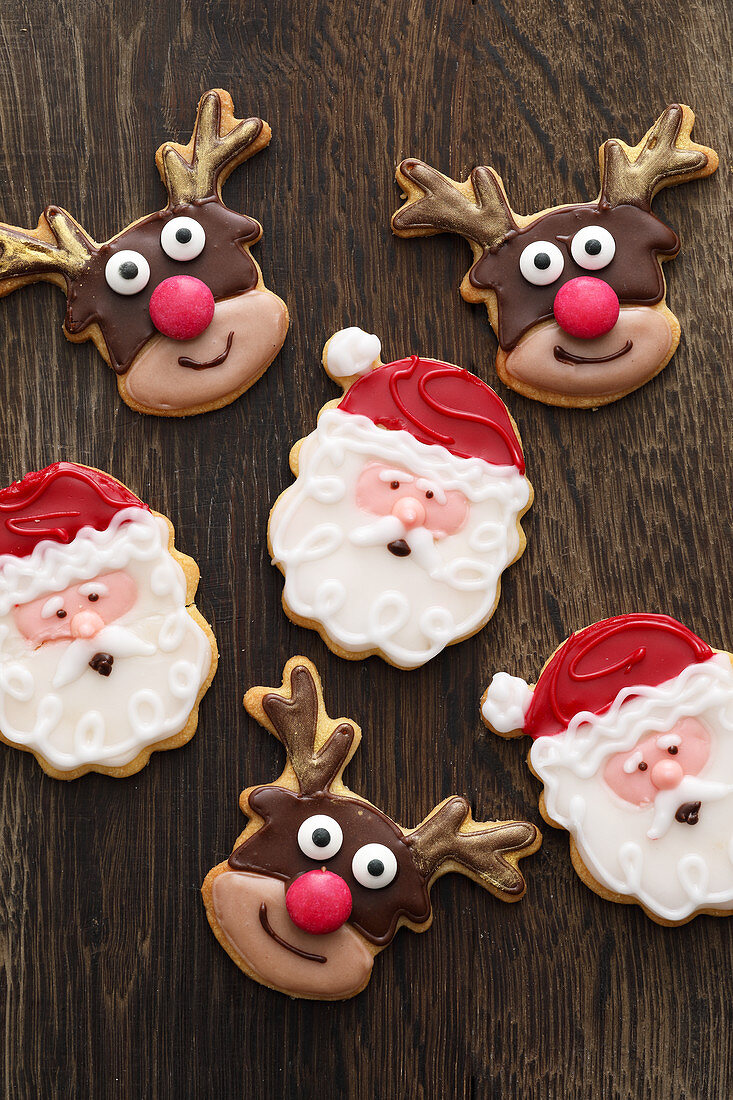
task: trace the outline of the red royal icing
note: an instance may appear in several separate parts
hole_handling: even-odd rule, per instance
[[[668,616],[656,614],[629,614],[606,619],[572,635],[554,655],[540,676],[525,720],[524,731],[534,738],[556,734],[565,730],[575,714],[585,710],[600,715],[610,707],[622,689],[637,686],[656,686],[675,677],[690,664],[703,662],[713,656],[713,650],[685,626]]]
[[[495,465],[515,465],[523,475],[525,470],[524,456],[505,405],[496,393],[482,381],[462,368],[434,360],[413,356],[381,366],[358,379],[347,392],[338,407],[347,412],[368,417],[378,425],[391,430],[406,430],[423,443],[442,446],[459,457],[476,457]]]
[[[42,470],[29,473],[20,481],[0,490],[0,553],[23,557],[30,555],[39,542],[46,541],[69,543],[83,527],[106,530],[116,512],[134,506],[150,511],[135,495],[109,475],[71,462],[58,462]]]

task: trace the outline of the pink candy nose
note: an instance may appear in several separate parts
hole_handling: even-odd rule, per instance
[[[657,789],[662,790],[671,789],[679,785],[684,776],[684,771],[680,764],[672,760],[660,760],[652,767],[651,776],[651,780],[653,784]]]
[[[425,508],[419,500],[409,496],[405,496],[397,500],[392,508],[392,515],[396,516],[404,525],[407,529],[424,525],[426,515]]]
[[[615,292],[604,280],[588,276],[583,276],[572,279],[559,288],[554,301],[554,313],[557,323],[568,335],[582,339],[591,339],[599,337],[610,331],[615,325],[619,315],[619,300]]]
[[[152,321],[156,327],[163,335],[176,340],[189,340],[198,336],[206,330],[214,316],[215,304],[213,295],[209,287],[200,280],[191,276],[181,275],[168,278],[158,284],[150,298],[149,310]]]
[[[316,935],[321,935],[336,931],[349,917],[352,907],[352,898],[350,890],[345,880],[338,875],[324,869],[314,869],[296,878],[287,890],[285,902],[288,913],[294,924],[305,932]]]
[[[99,632],[104,626],[104,621],[97,613],[90,611],[83,611],[74,615],[70,622],[70,631],[73,638],[82,638],[87,639],[91,638]]]

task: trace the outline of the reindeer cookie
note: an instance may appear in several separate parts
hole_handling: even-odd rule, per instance
[[[74,779],[90,770],[121,778],[141,770],[152,752],[184,745],[196,731],[199,704],[215,673],[218,653],[213,633],[193,603],[200,573],[194,561],[174,548],[174,531],[169,519],[156,513],[110,475],[76,463],[58,462],[0,491],[0,741],[33,753],[45,772],[59,779]]]
[[[659,924],[683,924],[699,913],[730,914],[733,910],[733,654],[715,651],[678,621],[660,614],[627,614],[602,621],[572,635],[547,661],[534,688],[505,673],[496,673],[481,702],[485,724],[503,736],[528,735],[534,739],[529,755],[529,767],[545,786],[539,807],[548,823],[569,831],[573,865],[584,882],[603,897],[616,902],[637,903]]]
[[[33,231],[0,224],[0,296],[41,279],[57,284],[68,295],[64,334],[74,343],[92,339],[100,353],[115,371],[120,395],[133,410],[164,416],[186,416],[222,407],[236,399],[263,374],[283,344],[288,326],[288,311],[283,301],[266,289],[250,248],[263,233],[259,222],[226,208],[221,199],[222,185],[237,166],[269,144],[271,128],[259,118],[235,119],[230,94],[218,88],[206,93],[200,101],[193,136],[186,146],[166,141],[156,152],[156,163],[169,197],[166,209],[141,218],[106,243],[97,244],[65,209],[49,205]]]
[[[283,608],[294,622],[317,630],[328,646],[341,657],[357,659],[376,654],[399,668],[410,669],[424,664],[447,646],[475,634],[489,621],[498,603],[502,571],[522,555],[526,541],[519,521],[532,502],[532,488],[526,476],[523,452],[515,424],[500,398],[479,379],[457,366],[415,356],[382,365],[378,338],[355,327],[334,334],[324,349],[324,368],[347,392],[321,410],[315,430],[292,449],[289,465],[298,480],[279,497],[271,512],[268,535],[272,560],[284,574]]]
[[[476,167],[464,183],[455,182],[419,160],[403,160],[396,176],[409,201],[392,216],[392,229],[398,236],[411,237],[450,232],[464,236],[471,245],[475,261],[461,284],[461,294],[468,302],[484,302],[500,345],[495,363],[502,382],[519,393],[551,405],[594,408],[617,400],[650,380],[668,363],[680,340],[680,324],[665,304],[666,286],[661,264],[677,255],[681,246],[678,236],[651,212],[652,199],[661,188],[711,175],[719,161],[715,151],[695,143],[689,138],[695,116],[689,106],[669,105],[638,145],[631,148],[618,139],[608,139],[600,148],[601,190],[596,202],[563,205],[523,217],[510,209],[502,180],[491,167]]]
[[[362,739],[359,727],[349,720],[328,718],[315,665],[302,656],[287,661],[281,688],[254,687],[245,694],[244,705],[253,717],[282,741],[288,757],[278,781],[246,789],[240,799],[241,808],[251,819],[228,860],[209,871],[202,888],[208,919],[220,943],[239,967],[258,982],[296,997],[341,1000],[359,993],[369,981],[375,957],[404,925],[425,932],[433,920],[429,893],[436,879],[450,872],[465,874],[503,901],[519,901],[526,889],[517,862],[538,849],[542,838],[535,826],[525,822],[474,822],[466,798],[449,796],[415,829],[404,829],[344,784],[341,775]]]

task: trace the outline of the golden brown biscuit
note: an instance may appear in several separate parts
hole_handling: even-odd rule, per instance
[[[604,620],[575,633],[553,653],[533,687],[506,673],[497,673],[480,701],[483,721],[503,737],[532,736],[529,767],[544,785],[539,807],[547,823],[570,832],[571,859],[578,874],[589,887],[610,901],[640,905],[651,919],[665,925],[683,924],[702,912],[729,916],[733,910],[733,655],[712,648],[676,620],[660,614],[627,614]]]
[[[438,877],[453,871],[471,878],[501,900],[516,901],[525,893],[525,883],[516,863],[539,848],[542,838],[534,825],[524,822],[474,822],[466,798],[451,796],[434,809],[416,829],[405,829],[343,784],[342,773],[360,743],[361,731],[354,722],[327,716],[317,670],[305,657],[293,657],[286,663],[282,688],[255,687],[246,693],[244,705],[257,721],[282,741],[288,756],[278,781],[246,789],[240,799],[241,809],[251,818],[229,858],[208,872],[202,891],[208,919],[219,942],[242,971],[262,984],[299,998],[341,1000],[359,993],[370,979],[374,959],[403,925],[420,932],[433,922],[429,891]]]
[[[142,413],[180,417],[217,409],[235,400],[263,374],[285,341],[289,315],[284,302],[268,290],[250,250],[263,233],[259,223],[226,207],[221,200],[222,185],[237,166],[269,144],[271,129],[261,118],[236,119],[228,92],[218,88],[205,93],[199,104],[193,135],[187,145],[166,142],[156,152],[156,163],[169,197],[166,209],[140,218],[110,240],[98,245],[68,212],[58,207],[47,206],[34,231],[0,224],[0,297],[37,280],[53,282],[67,294],[64,334],[74,343],[91,339],[116,374],[119,393],[130,407]]]
[[[680,325],[665,303],[666,285],[661,264],[678,255],[680,238],[651,212],[652,200],[660,189],[712,174],[719,163],[715,151],[690,140],[695,115],[687,105],[670,104],[638,145],[631,148],[618,139],[609,139],[600,147],[601,191],[595,202],[556,206],[525,217],[511,210],[502,180],[491,167],[476,167],[464,183],[454,181],[418,159],[403,160],[396,177],[408,200],[392,217],[392,230],[402,238],[449,232],[464,236],[472,246],[474,261],[460,288],[467,302],[484,302],[499,343],[495,366],[502,381],[518,393],[551,405],[593,409],[619,399],[654,377],[669,361],[679,343]]]
[[[60,779],[74,779],[92,770],[119,778],[136,773],[147,763],[151,752],[183,746],[196,731],[199,705],[215,673],[218,655],[214,634],[193,603],[200,573],[194,560],[174,549],[174,528],[166,517],[154,512],[117,480],[95,468],[60,461],[0,491],[0,741],[32,753],[46,773]]]

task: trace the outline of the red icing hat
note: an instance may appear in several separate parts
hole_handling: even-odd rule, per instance
[[[645,686],[655,686],[674,678],[690,665],[709,660],[714,652],[705,642],[676,620],[661,614],[629,614],[606,619],[572,635],[557,651],[541,674],[525,717],[524,732],[535,738],[562,733],[576,714],[586,710],[600,716],[610,707],[623,689]]]
[[[349,413],[367,416],[383,428],[407,431],[422,443],[442,446],[455,455],[464,458],[477,457],[491,464],[503,466],[514,465],[522,475],[525,470],[523,453],[508,411],[499,396],[482,381],[462,368],[439,361],[412,356],[377,368],[357,380],[347,392],[338,407]]]
[[[28,473],[22,480],[0,490],[0,555],[9,554],[19,557],[29,556],[39,542],[48,541],[69,544],[82,528],[91,527],[99,531],[107,529],[115,514],[124,509],[136,507],[149,511],[148,507],[124,486],[107,474],[70,462],[58,462],[40,471]]]

